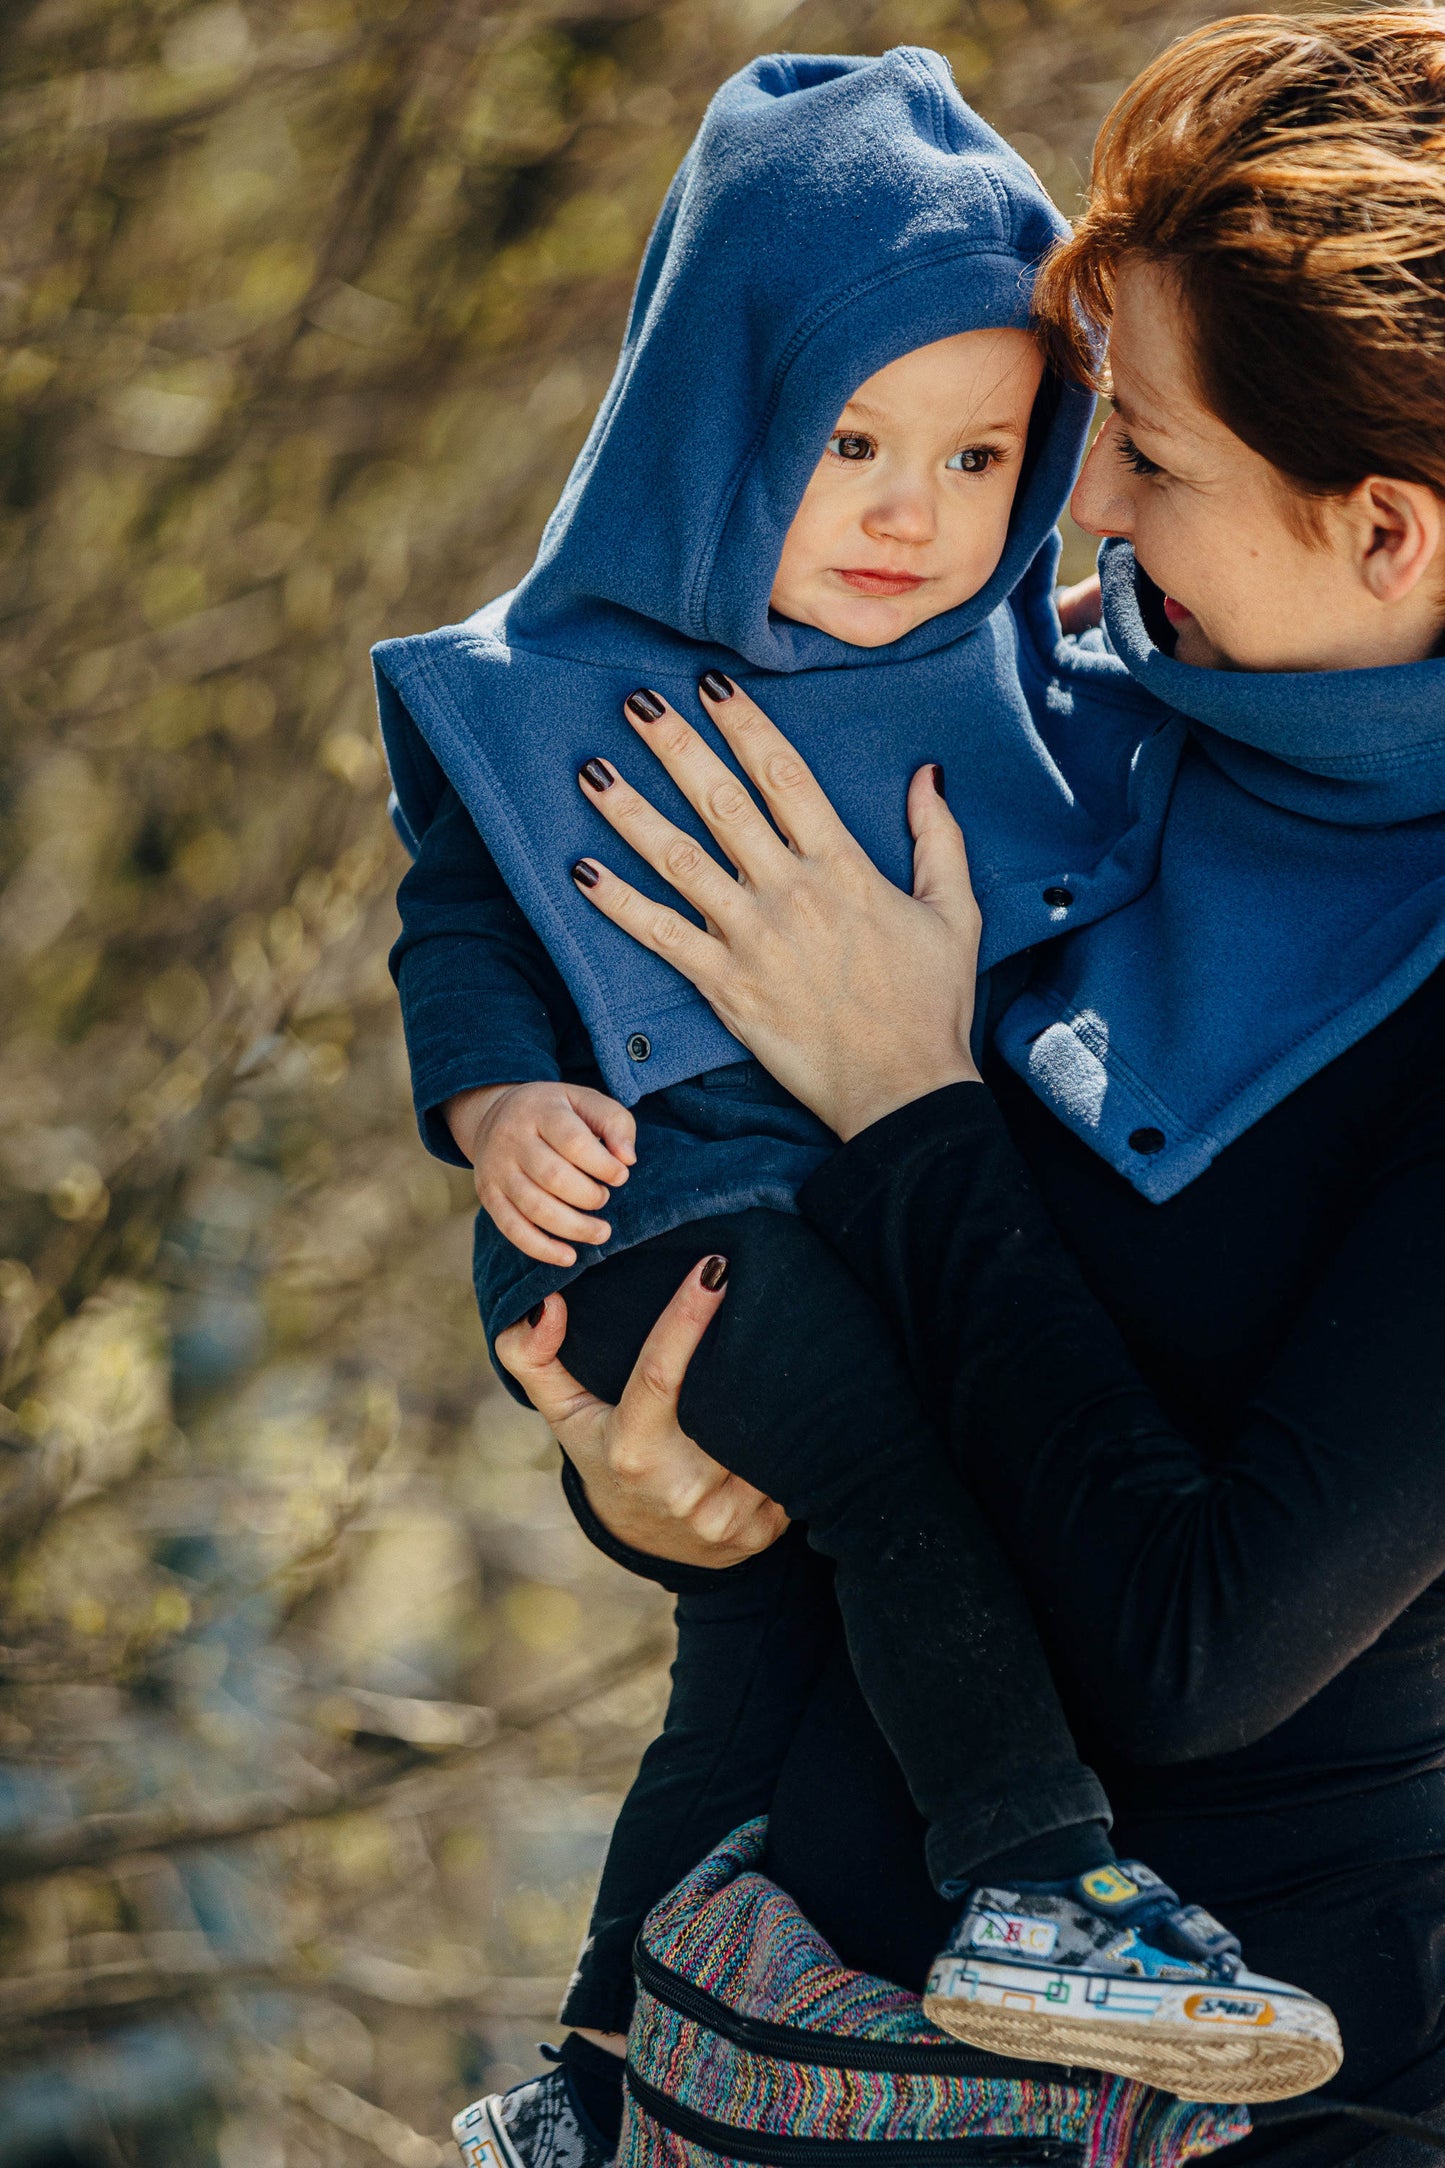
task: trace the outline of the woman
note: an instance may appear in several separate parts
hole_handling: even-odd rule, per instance
[[[1347,2046],[1339,2093],[1415,2109],[1445,2096],[1445,1710],[1442,1706],[1445,1394],[1445,976],[1445,774],[1439,766],[1445,614],[1444,38],[1438,17],[1403,14],[1212,25],[1147,70],[1105,128],[1090,211],[1044,281],[1062,350],[1079,366],[1107,329],[1117,407],[1080,479],[1074,516],[1104,536],[1108,626],[1133,675],[1193,722],[1157,884],[1141,904],[1048,948],[978,1071],[969,1048],[977,922],[957,827],[923,775],[909,799],[919,857],[912,899],[874,875],[788,747],[743,697],[711,711],[791,848],[754,812],[709,822],[742,881],[706,864],[678,887],[705,925],[650,904],[594,862],[590,901],[689,976],[739,1038],[843,1140],[802,1205],[895,1320],[960,1468],[991,1513],[1049,1634],[1080,1730],[1120,1809],[1121,1837],[1230,1918],[1268,1969],[1300,1980],[1337,2009]],[[849,1960],[905,1978],[937,1934],[909,1810],[840,1664],[833,1668],[785,1773],[773,1813],[771,1870]],[[636,1548],[725,1562],[750,1551],[766,1510],[704,1465],[670,1422],[678,1377],[716,1302],[692,1277],[664,1319],[618,1411],[585,1402],[560,1367],[561,1298],[511,1344],[510,1361],[576,1461],[601,1519]],[[704,813],[720,766],[701,738],[674,715],[638,733]],[[625,783],[599,809],[661,871],[675,835]],[[1319,2130],[1246,2142],[1249,2156],[1324,2162],[1361,2141]]]

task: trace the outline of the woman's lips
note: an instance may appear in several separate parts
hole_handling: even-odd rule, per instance
[[[925,576],[903,571],[883,571],[839,568],[839,576],[860,593],[876,596],[898,596],[912,592],[924,583]]]
[[[1193,613],[1185,606],[1166,594],[1163,600],[1164,613],[1169,623],[1177,629],[1192,619]]]

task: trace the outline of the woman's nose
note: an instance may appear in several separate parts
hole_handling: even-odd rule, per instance
[[[1127,485],[1127,474],[1121,463],[1115,439],[1121,426],[1112,414],[1101,428],[1083,464],[1070,501],[1070,513],[1076,524],[1086,531],[1104,537],[1113,536],[1130,537],[1133,532],[1133,508]]]

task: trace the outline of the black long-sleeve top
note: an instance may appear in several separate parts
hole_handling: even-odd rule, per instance
[[[1320,1781],[1387,1778],[1445,1762],[1445,1690],[1432,1675],[1445,1603],[1431,1588],[1445,1570],[1445,975],[1437,974],[1410,1003],[1248,1133],[1171,1203],[1148,1205],[1006,1076],[941,1092],[906,1107],[838,1152],[804,1190],[803,1206],[898,1321],[963,1472],[1000,1530],[1099,1730],[1119,1754],[1146,1765],[1250,1754],[1250,1766],[1320,1763]],[[1394,1654],[1404,1646],[1422,1657],[1403,1693]]]
[[[1006,1072],[934,1094],[891,1115],[840,1150],[805,1187],[800,1204],[896,1320],[953,1452],[1022,1575],[1052,1649],[1083,1747],[1104,1774],[1130,1842],[1224,1916],[1385,1865],[1379,1904],[1409,1910],[1419,1862],[1445,1856],[1445,1078],[1445,973],[1439,973],[1393,1016],[1258,1123],[1168,1204],[1147,1204]],[[1417,2025],[1397,2043],[1402,2064],[1445,2029],[1445,1918],[1421,1921]],[[1359,1951],[1358,2007],[1401,1987],[1401,1947]]]

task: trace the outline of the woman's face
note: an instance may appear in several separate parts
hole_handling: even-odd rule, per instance
[[[1194,385],[1185,313],[1167,270],[1143,260],[1121,265],[1109,353],[1114,406],[1085,463],[1071,502],[1072,517],[1088,531],[1132,541],[1140,567],[1164,593],[1178,660],[1197,666],[1262,671],[1313,671],[1413,661],[1432,653],[1445,620],[1441,594],[1442,525],[1440,500],[1420,486],[1370,477],[1343,499],[1306,498],[1202,404]]]

